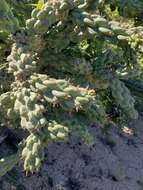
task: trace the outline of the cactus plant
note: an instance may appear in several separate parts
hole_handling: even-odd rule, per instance
[[[9,165],[7,157],[0,160],[0,167],[4,166],[0,176],[5,174],[20,158],[24,163],[24,170],[27,172],[36,172],[40,170],[41,163],[44,159],[44,148],[51,142],[64,140],[72,133],[79,136],[87,143],[92,143],[92,137],[88,131],[88,126],[94,123],[103,126],[109,123],[111,119],[108,115],[107,109],[102,94],[110,93],[110,98],[116,105],[128,118],[137,119],[138,113],[134,105],[135,100],[125,82],[127,80],[138,78],[142,79],[142,71],[143,59],[142,57],[143,45],[141,37],[143,33],[143,27],[135,24],[132,18],[141,14],[140,6],[141,2],[138,0],[134,7],[134,1],[122,2],[124,1],[72,0],[55,0],[41,1],[37,2],[37,6],[31,11],[31,17],[27,15],[23,5],[24,0],[20,4],[16,1],[6,0],[8,1],[0,1],[0,7],[2,19],[0,23],[3,41],[10,39],[11,49],[6,53],[7,44],[0,44],[0,48],[4,51],[0,52],[1,64],[5,68],[0,70],[10,83],[5,86],[4,80],[0,80],[1,85],[0,92],[0,113],[2,116],[1,125],[7,125],[12,128],[22,128],[26,134],[20,145],[18,153],[9,157]],[[111,12],[118,6],[118,13],[122,19],[113,20],[105,11],[106,5],[110,5]],[[130,24],[126,22],[125,16],[131,18]],[[16,9],[18,5],[22,13],[19,15]],[[35,3],[35,1],[26,1],[26,4],[31,3]],[[129,15],[130,7],[134,11]],[[123,6],[125,2],[127,6]],[[4,39],[3,34],[6,34]],[[3,19],[7,17],[6,21]]]

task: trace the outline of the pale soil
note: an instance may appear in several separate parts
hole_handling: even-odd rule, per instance
[[[95,126],[91,127],[90,131],[94,137],[94,145],[90,147],[84,144],[75,137],[71,137],[69,141],[64,143],[59,143],[51,144],[46,151],[45,160],[39,173],[39,174],[30,175],[26,177],[22,171],[22,167],[18,166],[10,172],[7,175],[0,179],[0,190],[143,190],[143,119],[138,119],[140,120],[132,122],[128,125],[130,129],[126,128],[121,132],[115,127],[108,130],[108,135],[102,133],[100,128]],[[8,145],[1,145],[1,146],[5,147]]]

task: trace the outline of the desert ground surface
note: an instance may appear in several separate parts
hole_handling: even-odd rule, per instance
[[[56,143],[50,144],[45,153],[45,159],[42,165],[40,172],[37,174],[28,174],[26,177],[21,164],[17,165],[14,169],[1,178],[0,179],[0,190],[143,190],[143,116],[137,121],[131,121],[128,126],[116,127],[109,128],[104,134],[100,127],[92,126],[88,129],[93,136],[94,140],[94,145],[88,146],[81,141],[77,137],[71,136],[67,142]],[[0,145],[0,151],[10,151],[10,144],[4,141]]]

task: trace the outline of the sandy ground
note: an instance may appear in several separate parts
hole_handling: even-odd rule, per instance
[[[110,128],[107,133],[109,134],[104,134],[99,127],[93,126],[89,129],[92,134],[94,138],[94,143],[91,147],[84,144],[75,137],[71,137],[68,142],[58,143],[51,144],[46,151],[45,156],[45,160],[39,173],[38,174],[30,175],[26,177],[22,170],[22,166],[17,166],[10,172],[6,175],[0,179],[0,190],[143,190],[143,119],[139,119],[138,121],[131,122],[128,127],[124,127],[122,130],[116,127]],[[7,146],[4,143],[3,147],[3,148]]]

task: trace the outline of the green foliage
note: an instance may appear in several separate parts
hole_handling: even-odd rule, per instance
[[[2,20],[0,24],[2,32],[0,37],[4,43],[0,42],[1,54],[0,52],[1,66],[0,71],[4,77],[0,78],[1,87],[0,90],[0,105],[1,125],[16,128],[18,127],[26,131],[26,135],[22,140],[22,147],[18,153],[18,159],[23,159],[25,172],[29,172],[39,171],[41,163],[44,159],[44,148],[51,142],[65,140],[71,134],[76,135],[88,144],[93,142],[92,136],[88,133],[88,126],[95,123],[101,126],[105,126],[111,122],[112,110],[115,110],[130,119],[138,119],[138,112],[135,107],[135,99],[132,95],[129,89],[139,91],[138,87],[132,89],[129,81],[139,79],[142,84],[143,47],[142,38],[143,30],[143,26],[136,26],[136,21],[135,17],[140,17],[141,9],[140,11],[141,1],[124,1],[72,0],[57,0],[39,1],[32,11],[30,5],[35,3],[35,1],[22,1],[18,5],[18,0],[8,1],[0,1]],[[7,158],[2,160],[0,165],[3,169],[0,176],[6,173],[17,162],[12,155],[9,159],[10,167],[2,167],[7,165]],[[5,85],[3,78],[5,77],[9,84]],[[143,96],[139,92],[134,95]],[[131,14],[128,10],[133,10]],[[16,11],[19,6],[19,12]],[[3,19],[7,16],[7,20]],[[11,46],[11,51],[8,47]]]
[[[113,11],[117,6],[120,15],[124,16],[125,17],[130,17],[128,18],[135,17],[133,18],[140,16],[143,12],[142,8],[143,6],[143,1],[141,0],[110,0],[106,2],[110,3],[110,5]]]

